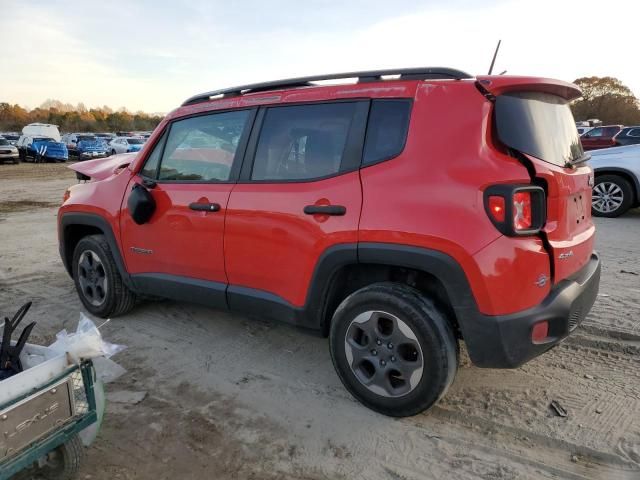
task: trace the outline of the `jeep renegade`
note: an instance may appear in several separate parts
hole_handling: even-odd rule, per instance
[[[553,79],[471,75],[445,67],[325,75],[250,85],[209,92],[188,99],[163,120],[140,152],[72,165],[83,182],[69,188],[58,214],[60,255],[88,312],[101,317],[125,315],[142,295],[160,296],[282,320],[326,334],[335,368],[345,387],[364,405],[389,416],[410,416],[430,407],[445,393],[457,371],[460,341],[464,342],[473,363],[479,367],[514,368],[546,351],[568,336],[584,319],[597,297],[601,264],[593,249],[595,228],[590,217],[593,171],[587,164],[568,103],[581,95],[577,86]]]

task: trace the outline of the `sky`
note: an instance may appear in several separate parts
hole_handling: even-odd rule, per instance
[[[508,74],[552,77],[570,81],[583,76],[616,76],[640,98],[640,64],[635,57],[640,2],[633,0],[617,3],[615,8],[600,0],[485,0],[411,1],[368,0],[364,1],[294,0],[247,1],[189,0],[170,1],[158,0],[101,1],[85,0],[0,0],[0,102],[16,103],[32,109],[49,98],[90,107],[106,105],[114,109],[124,107],[131,111],[168,112],[196,93],[237,85],[313,74],[401,67],[436,66],[454,67],[475,74],[486,74],[498,39],[503,40],[494,72],[506,70]]]

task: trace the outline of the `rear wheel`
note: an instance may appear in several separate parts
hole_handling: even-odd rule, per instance
[[[124,283],[119,273],[107,241],[103,235],[91,235],[81,239],[75,249],[73,257],[73,276],[78,294],[84,306],[90,313],[103,318],[113,317],[124,314],[131,310],[135,304],[136,296]]]
[[[592,215],[600,217],[617,217],[623,214],[630,208],[633,201],[633,190],[629,182],[624,178],[617,175],[604,175],[596,177],[592,195]]]
[[[444,315],[436,308],[432,301],[413,288],[401,284],[379,283],[358,290],[343,301],[334,314],[330,334],[330,350],[335,369],[346,388],[364,405],[385,415],[400,417],[414,415],[430,407],[442,397],[452,382],[457,369],[458,355],[458,346],[452,330]]]

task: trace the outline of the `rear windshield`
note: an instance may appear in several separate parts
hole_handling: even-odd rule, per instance
[[[528,154],[555,165],[564,166],[581,158],[584,154],[573,116],[567,101],[555,95],[535,92],[522,92],[500,95],[496,100],[496,124],[498,137],[502,143],[522,153]]]
[[[129,144],[136,145],[145,143],[145,140],[141,139],[128,138],[127,140]]]

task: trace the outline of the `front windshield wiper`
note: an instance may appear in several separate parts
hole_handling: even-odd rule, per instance
[[[584,152],[580,157],[572,161],[568,160],[565,162],[564,166],[565,168],[569,168],[575,166],[575,165],[583,163],[591,159],[591,154],[587,152]]]

